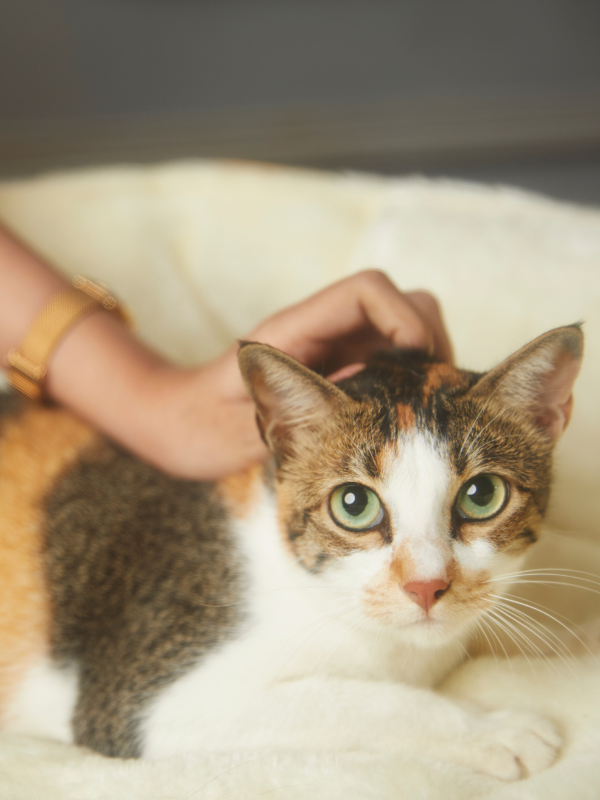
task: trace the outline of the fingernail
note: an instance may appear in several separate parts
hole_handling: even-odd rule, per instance
[[[337,382],[350,377],[364,369],[366,365],[363,363],[355,363],[342,368],[326,377],[331,382]]]

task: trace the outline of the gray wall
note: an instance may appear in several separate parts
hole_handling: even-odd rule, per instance
[[[344,103],[429,97],[480,97],[550,93],[586,93],[600,90],[600,2],[594,0],[401,0],[88,0],[0,0],[0,120],[42,118],[59,115],[156,113],[248,106],[293,106],[299,104]]]
[[[399,169],[457,170],[539,158],[586,159],[592,170],[600,152],[600,2],[596,0],[217,0],[0,0],[0,170],[6,174],[53,166],[120,160],[149,160],[190,155],[235,156],[330,166]]]

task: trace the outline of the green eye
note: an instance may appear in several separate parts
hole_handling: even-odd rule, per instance
[[[503,506],[508,495],[508,490],[505,481],[497,475],[489,474],[484,474],[475,477],[463,485],[457,496],[456,507],[460,515],[465,518],[483,520],[494,516]]]
[[[359,484],[351,483],[338,487],[330,497],[330,510],[335,521],[343,527],[358,531],[369,529],[380,523],[383,518],[383,511],[380,500],[373,491]]]

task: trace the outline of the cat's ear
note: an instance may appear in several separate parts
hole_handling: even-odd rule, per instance
[[[552,330],[540,336],[519,350],[477,382],[471,391],[470,396],[493,397],[510,407],[518,408],[528,413],[536,425],[555,439],[560,436],[568,424],[572,407],[572,388],[580,368],[583,351],[583,335],[579,324]]]
[[[292,450],[295,444],[308,439],[326,424],[327,420],[344,404],[352,401],[335,385],[284,353],[266,344],[247,342],[241,342],[238,357],[241,373],[257,411],[257,422],[263,438],[270,450],[280,456]]]

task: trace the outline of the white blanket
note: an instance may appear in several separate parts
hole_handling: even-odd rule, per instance
[[[124,168],[72,173],[0,185],[0,217],[67,274],[81,273],[107,281],[132,308],[139,322],[141,336],[170,357],[188,364],[210,358],[268,313],[366,265],[385,268],[402,288],[428,287],[441,297],[460,365],[484,370],[545,329],[584,319],[587,358],[576,388],[575,416],[558,450],[555,491],[546,536],[534,556],[533,566],[566,567],[600,574],[600,536],[597,524],[600,482],[600,418],[597,411],[600,349],[600,211],[552,201],[515,190],[439,181],[330,175],[243,164],[195,162],[148,168]],[[77,748],[17,736],[0,736],[0,797],[29,799],[145,798],[270,798],[297,800],[320,798],[427,798],[597,798],[600,794],[600,669],[594,655],[580,655],[572,665],[557,657],[546,663],[529,655],[510,658],[479,657],[460,667],[442,690],[489,708],[528,708],[548,715],[564,729],[566,745],[557,764],[545,773],[511,785],[445,763],[363,752],[334,755],[319,752],[206,754],[156,763],[109,760]],[[523,595],[577,623],[596,617],[598,604],[592,591],[552,585],[523,587]]]

